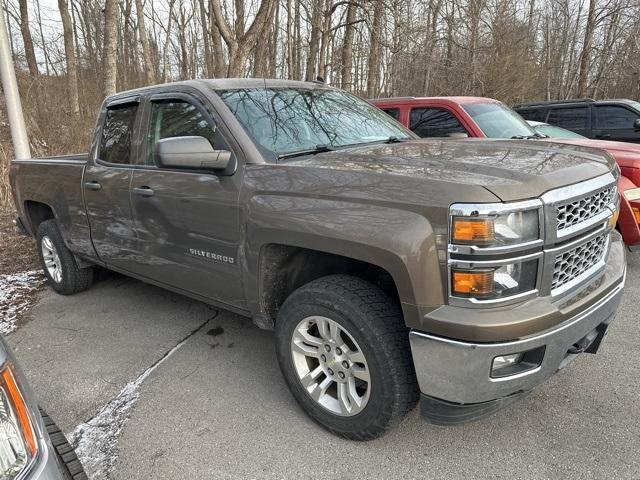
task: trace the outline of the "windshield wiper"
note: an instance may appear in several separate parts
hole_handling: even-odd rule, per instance
[[[546,138],[539,134],[536,134],[532,135],[515,135],[509,138],[512,139],[525,140],[525,139],[529,140],[533,139]]]
[[[411,139],[407,137],[399,138],[395,136],[391,136],[387,138],[387,139],[384,143],[388,144],[399,143],[401,142],[410,140]]]
[[[320,153],[333,151],[333,148],[325,144],[319,144],[312,148],[302,150],[290,152],[278,155],[278,159],[282,159],[289,158],[306,155],[314,155]]]

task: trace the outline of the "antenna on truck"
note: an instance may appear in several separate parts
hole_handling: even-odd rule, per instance
[[[7,112],[14,150],[15,158],[20,159],[27,159],[31,157],[30,148],[24,120],[22,108],[14,69],[13,60],[9,44],[5,18],[4,9],[0,6],[0,75],[7,108]]]

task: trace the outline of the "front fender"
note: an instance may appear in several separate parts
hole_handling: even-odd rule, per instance
[[[637,188],[637,186],[629,179],[623,176],[619,176],[618,185],[621,199],[620,204],[620,213],[617,226],[623,237],[624,243],[630,246],[640,245],[640,226],[633,213],[630,202],[625,196],[624,191]]]
[[[248,293],[247,298],[254,300],[257,296],[249,292],[259,292],[259,274],[260,252],[265,245],[278,244],[305,248],[343,256],[370,263],[386,270],[394,280],[400,299],[405,309],[417,305],[441,305],[444,300],[440,265],[437,250],[437,233],[425,216],[417,212],[372,204],[329,199],[274,195],[257,195],[252,198],[247,209],[245,256],[247,262],[246,277],[244,283]],[[251,301],[253,311],[259,307]]]

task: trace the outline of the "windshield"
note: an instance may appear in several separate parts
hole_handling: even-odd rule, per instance
[[[401,139],[412,138],[407,130],[382,111],[360,99],[343,91],[323,88],[314,89],[286,87],[282,88],[252,88],[217,90],[218,94],[257,144],[267,151],[278,156],[309,150],[315,150],[362,144],[389,140],[390,138]]]
[[[637,112],[635,113],[640,113],[640,103],[638,102],[633,101],[630,103],[632,108]]]
[[[574,138],[585,139],[586,137],[576,133],[557,126],[548,125],[538,125],[533,127],[535,131],[551,138],[565,139],[570,138]]]
[[[524,138],[534,136],[535,133],[517,113],[503,104],[502,103],[475,103],[462,106],[488,138],[516,138],[520,137]]]

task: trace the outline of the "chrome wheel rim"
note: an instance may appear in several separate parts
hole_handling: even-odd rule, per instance
[[[310,316],[300,321],[294,330],[291,342],[291,348],[293,364],[302,386],[314,401],[332,413],[342,416],[354,416],[365,408],[369,399],[371,388],[370,372],[363,352],[351,334],[342,326],[332,319],[320,316]]]
[[[46,270],[51,278],[57,283],[61,283],[62,279],[62,271],[59,256],[55,246],[50,238],[46,235],[42,237],[41,244],[42,255]]]

